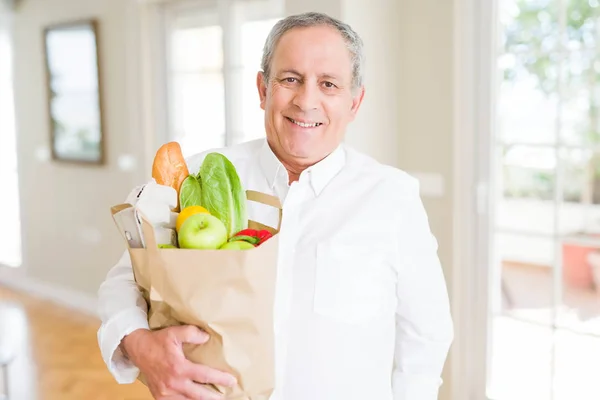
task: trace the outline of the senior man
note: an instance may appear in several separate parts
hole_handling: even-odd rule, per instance
[[[364,96],[362,40],[347,24],[318,12],[289,16],[276,24],[267,38],[257,83],[261,107],[265,112],[265,138],[217,150],[234,162],[245,188],[277,195],[281,199],[284,211],[280,236],[280,257],[275,305],[276,362],[276,388],[270,400],[437,400],[443,366],[454,334],[444,276],[437,254],[437,242],[431,232],[419,194],[418,181],[399,169],[383,165],[343,143],[346,128],[358,112]],[[155,399],[219,399],[219,395],[197,382],[227,385],[235,382],[230,375],[185,360],[182,343],[203,344],[207,334],[194,327],[185,326],[149,331],[146,305],[135,284],[127,251],[108,274],[99,291],[102,324],[97,335],[104,359],[118,383],[133,383],[141,370],[147,378],[149,388]],[[134,190],[127,201],[149,210],[167,209],[176,199],[165,197],[165,188],[151,181],[140,190]],[[272,214],[261,208],[250,208],[250,218],[270,224]],[[206,152],[187,159],[190,171],[197,171]]]

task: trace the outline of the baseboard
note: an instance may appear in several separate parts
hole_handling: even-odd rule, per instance
[[[94,296],[67,288],[41,281],[33,279],[22,274],[4,274],[0,273],[0,285],[4,285],[12,289],[20,291],[32,296],[42,299],[52,301],[63,306],[82,312],[93,317],[97,317],[97,300]]]

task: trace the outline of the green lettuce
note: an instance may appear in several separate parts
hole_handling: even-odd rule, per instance
[[[228,232],[228,237],[232,236],[241,230],[247,228],[247,224],[246,193],[242,186],[241,181],[233,164],[222,154],[215,152],[207,154],[200,168],[199,173],[202,188],[201,195],[201,203],[211,214],[223,222]]]
[[[201,206],[201,182],[194,177],[196,176],[190,175],[184,179],[180,188],[179,200],[180,204],[180,210],[193,205]]]

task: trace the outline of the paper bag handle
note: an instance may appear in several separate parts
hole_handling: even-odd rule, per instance
[[[252,190],[246,190],[247,200],[252,201],[266,205],[271,206],[279,210],[277,227],[275,228],[278,232],[281,228],[282,216],[282,206],[280,201],[277,197],[260,192]],[[252,221],[256,224],[263,227],[268,227],[256,221]]]
[[[131,247],[130,242],[130,238],[126,237],[125,233],[122,230],[117,220],[116,215],[117,214],[122,211],[134,207],[130,204],[128,203],[125,203],[117,205],[111,207],[111,213],[113,220],[119,229],[119,233],[120,235],[124,240],[128,249],[129,248]]]
[[[146,248],[156,249],[157,247],[156,241],[155,239],[154,230],[152,225],[139,209],[135,209],[139,214],[141,221],[141,227],[143,236],[143,240]],[[134,206],[128,203],[124,203],[111,207],[111,215],[116,225],[117,223],[115,216],[117,213],[128,208],[133,208]],[[122,231],[120,234],[122,236],[126,243],[127,248],[131,248],[130,244],[128,240],[124,235]]]

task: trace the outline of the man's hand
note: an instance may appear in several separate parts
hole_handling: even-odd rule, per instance
[[[192,362],[186,359],[182,347],[183,343],[202,344],[208,340],[208,334],[195,326],[175,326],[156,331],[151,331],[139,329],[126,336],[122,341],[122,347],[127,356],[139,369],[145,375],[150,392],[156,400],[218,400],[223,398],[221,394],[198,383],[210,383],[225,386],[233,386],[236,381],[232,375],[201,365]]]

